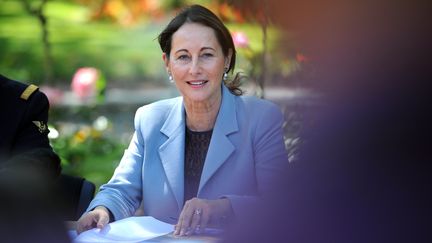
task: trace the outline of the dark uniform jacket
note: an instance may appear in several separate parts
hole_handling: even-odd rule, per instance
[[[37,86],[33,85],[29,85],[14,81],[0,75],[0,171],[11,168],[22,167],[29,169],[40,169],[45,172],[54,177],[58,176],[61,170],[59,157],[53,151],[49,142],[48,136],[49,131],[47,125],[49,103],[47,97],[43,93],[39,91]]]

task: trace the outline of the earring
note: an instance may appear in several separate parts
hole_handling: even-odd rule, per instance
[[[228,68],[225,68],[224,71],[223,77],[223,81],[226,81],[228,77],[227,70],[228,72]]]
[[[174,82],[173,78],[171,74],[169,74],[169,79],[170,83],[174,83]]]

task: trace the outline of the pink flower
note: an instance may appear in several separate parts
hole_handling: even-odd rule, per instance
[[[309,58],[303,54],[302,53],[298,53],[297,52],[296,57],[297,62],[302,63],[308,62],[309,60]]]
[[[97,69],[96,68],[88,67],[82,67],[84,68],[79,68],[74,75],[73,78],[71,86],[72,90],[76,95],[82,99],[94,96],[96,93],[96,81],[97,81],[99,77],[99,73]]]
[[[246,35],[242,32],[233,32],[232,35],[234,43],[235,46],[239,48],[247,48],[249,45],[249,41]]]

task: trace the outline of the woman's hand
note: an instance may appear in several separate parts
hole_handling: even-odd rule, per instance
[[[96,227],[102,229],[105,225],[109,223],[110,219],[109,212],[107,208],[103,206],[98,206],[93,210],[82,215],[78,221],[77,222],[77,232],[78,234],[82,233],[82,232]]]
[[[210,222],[219,220],[227,217],[232,214],[232,210],[230,201],[226,198],[219,199],[215,200],[210,200],[195,198],[187,201],[186,202],[181,213],[177,224],[175,227],[174,235],[179,236],[191,235],[195,232],[200,233],[200,231],[205,229]]]

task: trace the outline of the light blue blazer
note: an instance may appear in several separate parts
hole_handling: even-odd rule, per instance
[[[273,187],[273,181],[288,162],[287,154],[284,144],[282,128],[283,118],[279,107],[268,101],[248,96],[236,96],[230,93],[226,87],[222,84],[222,102],[216,121],[204,165],[197,195],[198,198],[213,199],[224,197],[229,199],[236,217],[241,217],[247,206],[258,202],[258,199]],[[109,209],[116,220],[134,215],[142,200],[145,214],[169,223],[176,223],[184,203],[184,165],[185,143],[185,111],[182,97],[178,97],[160,101],[141,107],[137,110],[134,122],[135,130],[132,140],[113,176],[109,182],[102,186],[88,208],[88,211],[99,205],[103,205]]]

